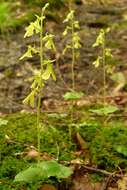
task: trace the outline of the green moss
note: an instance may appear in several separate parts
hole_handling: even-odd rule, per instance
[[[1,4],[0,2],[0,30],[3,32],[6,27],[8,26],[8,21],[9,23],[11,13],[9,5],[10,4],[6,2],[2,2]]]
[[[109,169],[111,170],[118,167],[119,165],[122,169],[123,168],[127,167],[127,160],[124,154],[120,154],[117,150],[118,145],[119,146],[126,147],[127,143],[127,128],[122,124],[117,121],[111,123],[107,126],[103,128],[102,129],[99,133],[95,136],[90,145],[90,149],[92,158],[92,161],[98,165],[100,167],[105,169]]]

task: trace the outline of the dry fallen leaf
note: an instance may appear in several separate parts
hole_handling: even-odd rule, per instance
[[[38,190],[56,190],[56,189],[53,185],[47,184],[46,184],[42,185],[42,187]]]
[[[27,157],[33,159],[37,158],[39,156],[39,152],[38,152],[35,150],[31,150],[27,153]]]
[[[127,190],[127,175],[125,176],[123,176],[123,178],[119,180],[118,179],[117,185],[118,183],[118,190]]]
[[[79,176],[75,177],[73,180],[73,186],[69,189],[72,190],[100,190],[102,186],[102,184],[98,182],[99,183],[92,183],[90,179],[89,175],[86,174],[82,176],[81,177],[79,173]]]
[[[84,150],[88,149],[87,143],[85,141],[77,131],[76,135],[78,143],[79,144],[81,149]]]

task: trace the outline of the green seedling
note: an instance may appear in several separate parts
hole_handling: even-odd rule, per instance
[[[106,100],[106,72],[109,72],[109,68],[107,62],[106,63],[107,59],[109,59],[113,57],[113,56],[111,52],[111,49],[106,47],[106,36],[108,32],[109,34],[110,28],[106,28],[108,29],[101,29],[98,36],[97,37],[95,43],[94,42],[93,47],[99,47],[101,50],[100,56],[99,54],[97,58],[93,63],[93,64],[95,67],[96,68],[100,66],[101,64],[103,68],[103,102],[105,106]]]

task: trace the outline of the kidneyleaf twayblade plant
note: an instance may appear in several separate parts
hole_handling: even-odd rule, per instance
[[[81,28],[80,27],[79,23],[76,19],[75,21],[75,11],[70,9],[70,11],[63,22],[64,23],[66,23],[66,25],[65,29],[63,33],[63,36],[71,35],[71,40],[67,42],[67,43],[63,51],[63,56],[66,52],[66,51],[70,49],[71,50],[72,58],[71,70],[72,84],[72,89],[74,92],[75,88],[75,75],[74,68],[76,61],[78,53],[78,51],[81,47],[79,32],[78,34],[77,30]]]
[[[116,106],[108,105],[106,103],[106,74],[108,73],[112,73],[112,69],[109,64],[107,60],[109,60],[113,58],[113,56],[110,48],[107,47],[106,40],[106,35],[109,33],[110,29],[111,28],[107,28],[105,29],[101,29],[98,35],[94,44],[93,43],[93,47],[99,47],[101,51],[99,52],[101,52],[97,57],[97,58],[93,63],[93,64],[95,67],[96,68],[102,65],[103,71],[103,107],[98,109],[92,109],[88,110],[99,115],[101,115],[106,116],[115,112],[119,110],[118,109]]]
[[[100,50],[100,54],[96,57],[98,58],[93,62],[93,64],[95,67],[96,68],[102,65],[103,69],[103,102],[105,105],[106,101],[106,71],[108,74],[109,70],[109,64],[106,62],[108,57],[108,59],[111,59],[113,56],[111,50],[111,49],[106,47],[106,36],[108,32],[109,34],[110,28],[106,28],[108,29],[101,29],[98,35],[94,44],[93,43],[93,47],[99,47],[101,51]]]
[[[53,62],[55,61],[48,58],[47,60],[45,53],[46,50],[55,50],[55,46],[53,40],[53,36],[52,34],[44,33],[44,29],[45,13],[46,10],[49,5],[49,3],[47,3],[42,10],[42,12],[41,16],[36,15],[36,19],[35,21],[30,23],[30,25],[26,28],[26,32],[24,36],[24,38],[29,37],[36,35],[40,35],[40,47],[39,47],[28,45],[28,48],[26,52],[20,59],[21,60],[25,58],[30,58],[34,56],[34,53],[38,55],[40,59],[40,69],[34,72],[33,81],[30,88],[31,90],[29,94],[27,96],[23,101],[24,104],[28,104],[32,107],[35,107],[35,97],[37,100],[37,129],[38,159],[38,163],[37,163],[33,165],[29,168],[24,171],[23,171],[16,175],[15,180],[17,182],[21,182],[23,181],[29,183],[40,180],[42,181],[46,180],[50,177],[52,176],[58,178],[64,178],[69,176],[72,172],[73,171],[69,168],[61,165],[55,161],[49,161],[41,162],[40,159],[40,138],[41,132],[40,134],[41,128],[40,116],[41,112],[41,99],[44,87],[45,87],[45,83],[48,79],[52,77],[55,81],[56,79],[53,68]]]
[[[21,60],[25,58],[29,58],[33,57],[34,54],[37,54],[39,56],[40,60],[40,69],[34,71],[33,81],[30,88],[31,88],[31,91],[30,92],[24,100],[23,103],[26,104],[30,104],[31,108],[35,106],[35,98],[37,98],[37,124],[38,144],[38,152],[40,156],[40,129],[41,125],[40,122],[41,102],[42,93],[45,86],[45,82],[51,77],[54,79],[52,80],[56,80],[56,79],[53,68],[53,64],[54,60],[47,59],[45,55],[45,51],[48,49],[49,50],[53,50],[55,46],[53,40],[53,35],[47,33],[47,34],[44,33],[44,29],[45,13],[46,8],[50,5],[47,3],[42,10],[42,12],[41,16],[36,15],[36,19],[35,21],[30,23],[30,25],[26,28],[26,32],[24,36],[24,38],[33,36],[38,35],[40,36],[40,47],[39,47],[28,45],[28,49],[20,59]],[[40,160],[39,155],[38,160],[39,161]]]
[[[65,29],[63,33],[63,37],[64,36],[70,35],[71,37],[70,41],[68,41],[63,51],[63,55],[69,50],[71,50],[72,59],[71,66],[71,71],[72,85],[71,90],[70,92],[66,92],[64,96],[62,97],[66,100],[70,100],[72,101],[71,112],[71,123],[73,122],[73,116],[74,108],[73,110],[74,105],[73,101],[81,98],[84,94],[81,92],[77,92],[75,89],[75,73],[74,68],[76,63],[77,57],[78,53],[79,55],[79,50],[81,47],[80,38],[79,34],[77,30],[81,29],[80,28],[79,22],[75,19],[75,11],[71,9],[71,0],[70,2],[70,10],[65,19],[63,22],[64,23],[66,23],[66,25]],[[71,125],[69,127],[69,134],[71,140]]]

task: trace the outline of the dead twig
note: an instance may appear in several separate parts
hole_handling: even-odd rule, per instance
[[[105,170],[100,169],[90,166],[85,165],[84,163],[78,160],[73,160],[69,162],[65,161],[63,161],[61,162],[69,165],[77,165],[87,170],[99,173],[101,173],[107,176],[112,177],[116,177],[120,178],[124,176],[122,175],[124,174],[118,174],[115,172],[109,172]],[[127,177],[127,175],[124,175],[125,176]]]
[[[123,176],[120,174],[116,174],[116,172],[111,173],[113,172],[108,172],[108,171],[96,168],[84,165],[82,165],[82,167],[90,171],[98,172],[108,176],[117,177],[121,178]]]

